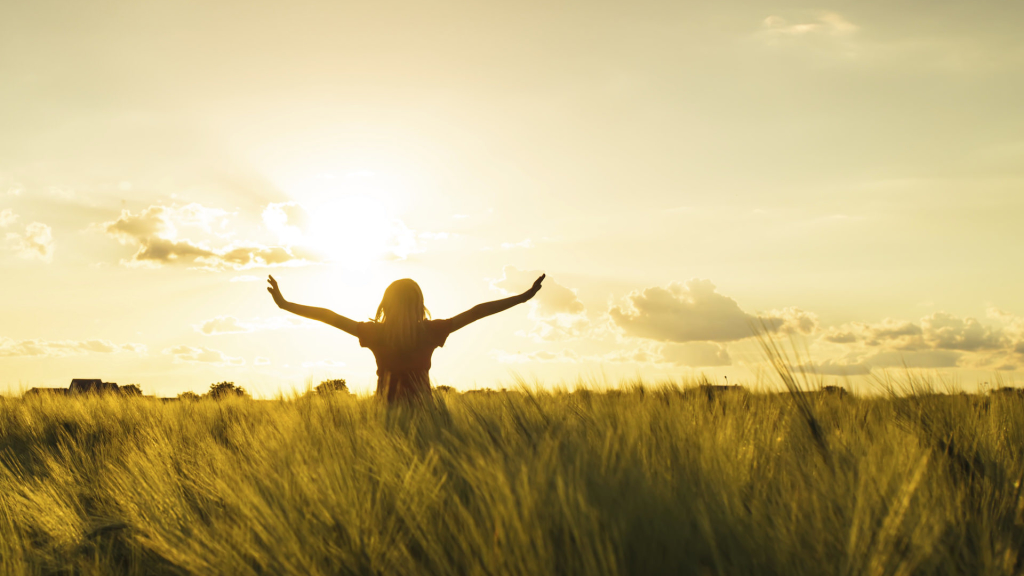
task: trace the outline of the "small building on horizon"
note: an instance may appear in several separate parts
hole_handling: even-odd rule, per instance
[[[73,395],[78,394],[103,393],[115,393],[119,391],[119,387],[116,383],[104,382],[100,379],[73,379],[68,389],[68,393]]]
[[[23,397],[41,396],[45,395],[58,396],[110,393],[116,393],[120,392],[120,388],[117,383],[105,382],[100,379],[73,379],[69,387],[65,388],[35,387],[31,388],[24,393]]]
[[[67,396],[69,389],[67,388],[32,387],[23,394],[23,398],[27,398],[37,396]]]

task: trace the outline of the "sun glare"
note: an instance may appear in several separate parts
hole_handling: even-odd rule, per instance
[[[382,202],[374,198],[360,195],[343,197],[315,204],[310,211],[310,234],[313,247],[322,252],[331,260],[347,267],[362,269],[387,255],[392,238],[393,218]]]
[[[284,214],[276,215],[288,222],[273,222],[268,220],[282,238],[293,232],[301,237],[300,243],[314,250],[329,261],[349,269],[364,270],[382,259],[403,258],[416,247],[412,234],[397,216],[393,205],[396,198],[402,197],[399,182],[385,174],[367,170],[357,170],[342,174],[314,171],[306,169],[303,176],[281,183],[283,189],[291,191],[295,203],[301,207],[305,223],[292,222],[290,217]]]

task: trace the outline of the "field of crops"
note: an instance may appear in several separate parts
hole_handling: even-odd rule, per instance
[[[338,394],[267,400],[232,399],[167,402],[135,397],[0,399],[0,574],[429,574],[475,575],[606,574],[1024,574],[1024,399],[1016,394],[927,394],[917,385],[876,397],[723,392],[633,382],[613,392],[440,393],[429,409],[386,408],[373,399]]]

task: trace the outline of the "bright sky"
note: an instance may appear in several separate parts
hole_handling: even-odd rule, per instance
[[[278,311],[263,286],[273,272],[286,298],[363,320],[372,315],[387,284],[405,276],[419,281],[435,319],[528,287],[540,270],[549,276],[537,300],[457,331],[434,356],[432,379],[461,389],[501,386],[515,372],[551,385],[585,378],[672,377],[700,373],[733,382],[754,379],[759,358],[747,327],[759,317],[782,338],[795,338],[823,373],[857,375],[904,365],[927,368],[965,384],[1018,377],[1024,358],[1024,226],[1024,40],[1024,5],[1014,2],[361,2],[37,2],[0,3],[0,389],[67,385],[74,377],[140,384],[146,394],[171,395],[227,379],[265,396],[338,376],[364,392],[375,382],[373,356],[346,333]]]

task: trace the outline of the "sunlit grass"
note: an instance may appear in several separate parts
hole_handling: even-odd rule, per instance
[[[1024,545],[1024,399],[1015,395],[938,395],[924,389],[927,381],[888,380],[892,394],[872,398],[733,392],[713,394],[683,384],[630,382],[622,392],[548,392],[524,389],[502,394],[438,394],[437,406],[427,410],[389,409],[368,398],[312,395],[265,401],[238,399],[162,403],[151,399],[115,398],[0,400],[0,574],[70,573],[102,574],[1021,574]],[[814,386],[813,378],[791,373],[795,387]]]

